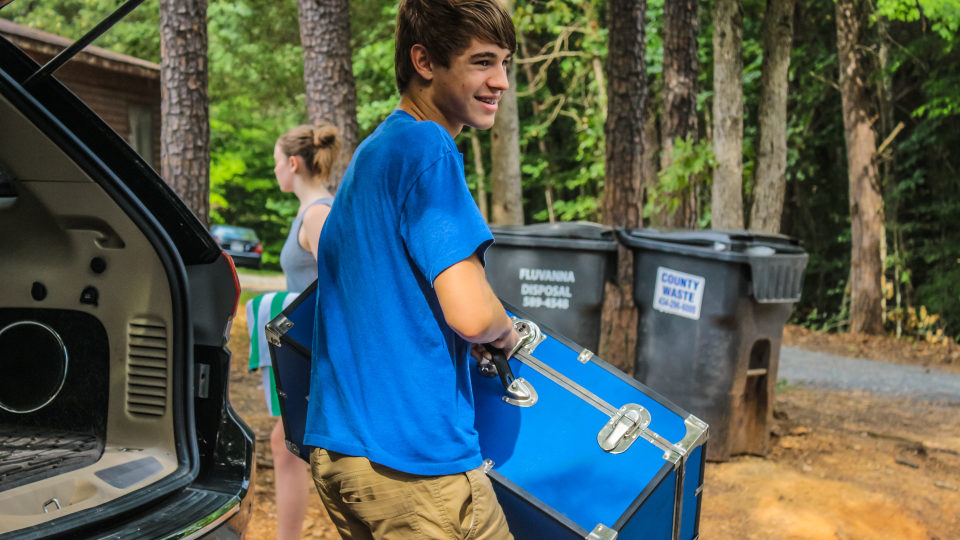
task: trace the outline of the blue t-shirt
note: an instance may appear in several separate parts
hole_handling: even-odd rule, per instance
[[[481,257],[493,238],[466,185],[462,157],[448,132],[437,123],[418,120],[397,109],[358,147],[345,174],[319,240],[317,310],[305,444],[364,458],[410,474],[435,475],[463,472],[481,465],[469,366],[469,344],[447,326],[432,283],[442,271],[476,253]]]

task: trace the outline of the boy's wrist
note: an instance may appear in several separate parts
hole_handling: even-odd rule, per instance
[[[512,324],[511,324],[508,330],[490,344],[506,352],[511,352],[518,342],[520,338],[519,334]]]

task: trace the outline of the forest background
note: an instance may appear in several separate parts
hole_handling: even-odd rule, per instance
[[[878,0],[867,3],[868,20],[857,45],[867,62],[865,83],[874,113],[870,119],[879,140],[875,157],[885,223],[883,318],[888,332],[934,341],[960,338],[960,230],[951,219],[960,215],[960,3],[955,0]],[[210,118],[210,222],[254,227],[265,242],[265,264],[276,266],[285,231],[297,210],[296,198],[278,191],[273,174],[272,146],[286,128],[307,121],[304,85],[304,59],[295,0],[210,0],[207,4]],[[601,220],[606,152],[608,3],[600,0],[516,0],[513,11],[519,38],[516,77],[524,222]],[[794,321],[819,329],[842,330],[849,324],[851,219],[834,0],[809,0],[793,7],[786,126],[787,142],[786,191],[779,231],[799,239],[811,256]],[[645,20],[647,95],[643,168],[643,226],[670,225],[668,216],[685,207],[689,225],[703,228],[711,226],[711,184],[716,163],[712,146],[714,2],[698,2],[695,134],[660,144],[664,106],[663,25],[665,0],[647,0]],[[359,139],[368,135],[397,104],[393,67],[393,32],[397,2],[351,0],[350,26]],[[755,190],[763,44],[761,28],[768,4],[761,0],[742,1],[743,118],[742,177],[746,227]],[[20,0],[2,10],[4,19],[76,39],[118,5],[110,0]],[[161,61],[157,0],[149,0],[97,41],[99,46],[156,62]],[[467,177],[482,209],[487,210],[491,165],[491,134],[467,129],[456,140],[465,157]]]

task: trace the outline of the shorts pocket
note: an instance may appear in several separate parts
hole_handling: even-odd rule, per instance
[[[469,540],[475,537],[478,530],[484,517],[482,514],[484,504],[482,490],[482,485],[479,485],[484,476],[480,471],[475,469],[464,473],[469,484],[471,493],[469,504],[464,513],[470,515],[464,515],[464,525],[463,529],[466,533],[464,539]]]
[[[491,479],[479,468],[465,472],[465,474],[469,482],[472,495],[471,514],[471,521],[469,527],[464,528],[467,532],[464,540],[504,540],[513,538],[511,534],[503,512],[497,500]]]
[[[413,513],[415,509],[410,499],[409,487],[404,484],[379,475],[372,471],[354,471],[347,473],[342,473],[333,479],[339,486],[340,495],[343,502],[357,517],[366,522],[372,524],[379,521],[395,519]]]

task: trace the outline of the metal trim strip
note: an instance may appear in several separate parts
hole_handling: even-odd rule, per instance
[[[683,490],[685,482],[685,475],[686,456],[682,456],[677,462],[677,477],[676,481],[673,523],[673,529],[672,536],[673,540],[679,540],[680,531],[682,523],[682,513],[684,492]]]
[[[595,352],[590,351],[594,355],[587,361],[594,363],[632,386],[648,395],[679,416],[684,417],[689,416],[689,412],[683,409],[662,394],[648,387],[601,358]],[[581,345],[574,342],[565,336],[548,326],[536,321],[525,312],[512,304],[498,297],[505,308],[519,318],[535,321],[543,333],[548,335],[574,351],[581,351],[580,355],[587,349]]]
[[[282,335],[280,338],[281,343],[285,346],[288,346],[293,349],[298,353],[310,359],[312,353],[310,349],[302,344],[286,335]],[[273,352],[273,346],[269,349]],[[271,363],[273,359],[271,356]]]
[[[281,311],[281,313],[288,317],[317,289],[317,282],[315,279],[303,292]]]
[[[694,521],[695,527],[693,532],[695,540],[699,538],[702,503],[703,500],[702,493],[705,481],[706,449],[706,442],[703,442],[700,454],[700,483],[696,492],[697,498],[697,503]]]
[[[186,540],[190,540],[204,536],[239,512],[242,502],[238,497],[234,497],[204,519],[205,523],[197,522],[170,536],[173,537],[182,537]],[[212,517],[212,521],[206,522]]]
[[[528,365],[540,373],[571,392],[601,411],[612,417],[619,411],[608,403],[580,385],[558,372],[535,357],[523,351],[519,351],[513,356],[518,360]]]
[[[611,417],[615,416],[620,411],[605,401],[536,358],[524,352],[519,352],[513,357],[528,365],[562,387],[579,397],[589,404]],[[684,448],[672,443],[655,432],[645,429],[640,432],[639,436],[665,452],[665,459],[675,462],[678,457],[685,454]],[[688,435],[683,440],[689,438],[689,423],[688,426]]]

